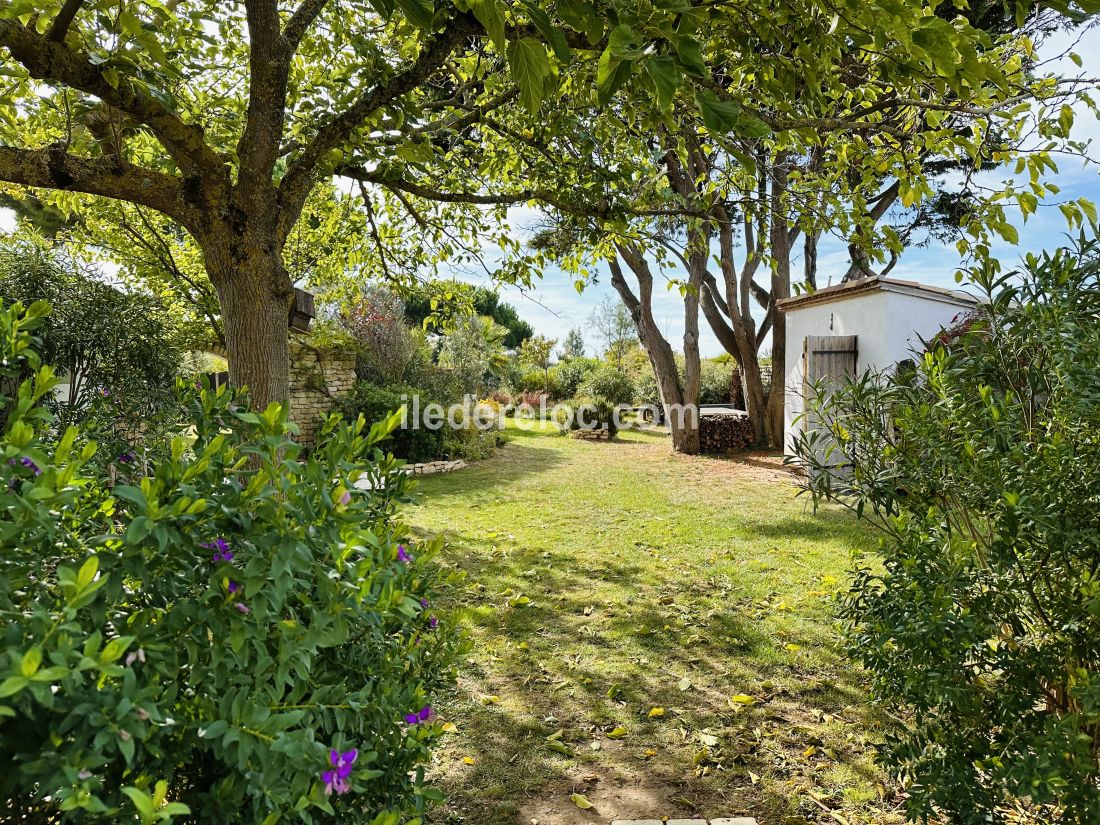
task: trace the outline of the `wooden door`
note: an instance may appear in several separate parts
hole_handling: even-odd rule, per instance
[[[804,411],[803,428],[807,431],[818,429],[820,424],[812,412],[813,398],[823,392],[828,393],[832,387],[855,375],[858,351],[857,335],[845,336],[808,336],[804,339],[803,368],[804,382],[803,387]],[[834,453],[827,462],[836,466],[846,463],[843,458]],[[819,461],[825,458],[826,446],[823,442],[820,446]]]

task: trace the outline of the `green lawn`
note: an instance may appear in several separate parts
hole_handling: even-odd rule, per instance
[[[755,814],[764,825],[788,822],[895,822],[898,801],[872,763],[876,716],[855,672],[838,649],[830,597],[842,584],[852,549],[873,547],[873,538],[844,512],[813,512],[774,457],[719,458],[673,456],[662,433],[629,432],[612,443],[581,442],[546,431],[514,433],[514,438],[491,459],[454,474],[424,478],[407,519],[421,535],[446,535],[442,563],[467,574],[442,606],[474,641],[458,690],[440,709],[459,729],[446,737],[431,772],[449,801],[436,820],[476,825],[606,822],[615,817]],[[581,793],[596,807],[583,812],[570,799]]]

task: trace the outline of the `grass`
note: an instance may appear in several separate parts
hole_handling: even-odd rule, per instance
[[[419,535],[446,535],[443,563],[466,574],[441,606],[473,641],[458,690],[440,709],[459,729],[445,738],[430,772],[449,800],[435,820],[483,825],[606,822],[614,818],[754,815],[765,825],[787,822],[880,823],[899,821],[896,795],[872,763],[877,721],[858,676],[840,651],[830,608],[853,550],[872,547],[871,536],[844,512],[812,512],[773,456],[721,459],[672,455],[662,433],[627,432],[611,443],[579,442],[547,431],[513,431],[514,439],[490,459],[461,472],[424,478],[407,519]],[[580,793],[595,807],[582,811],[571,798]]]

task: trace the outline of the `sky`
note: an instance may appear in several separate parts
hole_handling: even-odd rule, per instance
[[[1058,174],[1050,173],[1045,178],[1062,188],[1057,198],[1040,203],[1039,210],[1024,223],[1013,207],[1009,216],[1019,232],[1019,245],[1002,242],[993,245],[994,253],[1008,269],[1020,261],[1028,251],[1036,252],[1064,244],[1069,238],[1069,228],[1056,203],[1083,197],[1100,204],[1100,125],[1093,114],[1081,108],[1077,113],[1073,137],[1095,141],[1089,152],[1095,163],[1088,167],[1078,158],[1060,160]],[[501,284],[502,299],[515,306],[520,316],[534,327],[537,333],[562,340],[572,327],[584,332],[589,354],[595,354],[599,344],[589,321],[594,309],[609,295],[617,299],[604,264],[595,282],[578,295],[573,285],[573,278],[554,268],[547,269],[531,290]],[[906,250],[888,277],[912,280],[935,286],[957,288],[955,273],[966,264],[952,242],[949,246],[936,245]],[[1056,35],[1041,45],[1040,60],[1049,60],[1071,48],[1083,59],[1080,69],[1067,58],[1050,62],[1047,69],[1067,75],[1100,78],[1100,25],[1086,31]],[[654,315],[674,349],[681,349],[684,325],[682,302],[678,291],[655,288]],[[847,245],[836,238],[823,237],[819,247],[818,285],[839,282],[848,265]],[[510,210],[510,224],[522,234],[538,221],[538,210],[526,207]],[[704,320],[700,317],[701,355],[711,358],[724,352]],[[1010,170],[1000,169],[982,173],[986,182],[999,182],[1011,178]],[[468,271],[450,273],[460,280],[489,284],[490,278]],[[802,267],[800,257],[793,262],[795,273]],[[683,277],[682,273],[670,272],[668,277]]]

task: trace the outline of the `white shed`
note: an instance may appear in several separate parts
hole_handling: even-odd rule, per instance
[[[780,300],[778,306],[786,317],[785,392],[785,448],[790,453],[794,435],[802,424],[795,421],[805,410],[806,376],[820,377],[843,374],[859,374],[868,368],[887,369],[912,356],[914,350],[976,304],[976,299],[964,293],[910,281],[878,277],[871,277],[820,289],[812,293]]]

